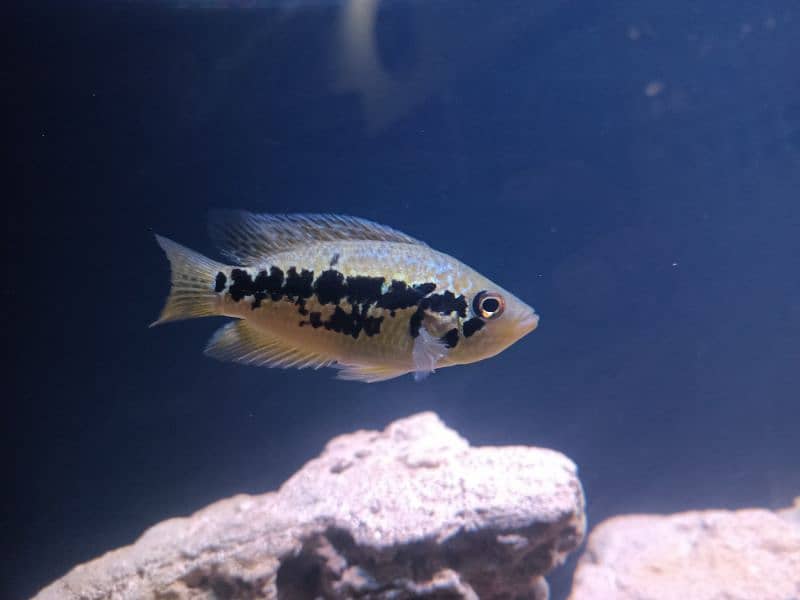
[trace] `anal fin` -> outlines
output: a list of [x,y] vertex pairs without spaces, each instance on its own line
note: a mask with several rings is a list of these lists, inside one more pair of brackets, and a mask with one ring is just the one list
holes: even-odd
[[297,348],[282,340],[256,328],[245,320],[240,320],[228,324],[219,329],[210,340],[205,350],[206,354],[216,359],[257,366],[284,368],[318,368],[331,365],[335,360],[331,357]]
[[340,369],[337,375],[338,379],[364,382],[369,383],[383,381],[399,377],[409,372],[409,370],[395,367],[375,365],[358,365],[352,364],[348,365],[340,364],[334,365]]

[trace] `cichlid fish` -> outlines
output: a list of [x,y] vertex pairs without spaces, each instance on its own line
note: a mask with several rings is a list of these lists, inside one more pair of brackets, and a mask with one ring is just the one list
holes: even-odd
[[155,236],[171,262],[172,288],[159,319],[153,325],[176,320],[207,316],[226,316],[238,319],[217,331],[208,344],[206,354],[219,359],[261,366],[295,368],[334,366],[339,368],[338,378],[371,382],[387,380],[413,371],[417,380],[437,368],[470,363],[494,356],[537,327],[539,317],[531,307],[463,263],[403,233],[371,221],[347,216],[301,214],[279,215],[253,214],[236,210],[212,213],[211,236],[233,265],[216,262],[163,237]]

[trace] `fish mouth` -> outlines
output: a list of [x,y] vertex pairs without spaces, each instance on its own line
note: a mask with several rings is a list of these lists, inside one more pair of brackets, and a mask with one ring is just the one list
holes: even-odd
[[532,311],[527,314],[520,320],[519,324],[523,331],[523,335],[531,332],[537,328],[539,321],[539,315]]

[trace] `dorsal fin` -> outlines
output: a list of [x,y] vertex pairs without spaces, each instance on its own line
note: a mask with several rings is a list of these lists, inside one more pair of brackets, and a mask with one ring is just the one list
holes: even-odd
[[256,214],[244,211],[219,210],[210,212],[209,227],[212,239],[226,257],[242,264],[250,264],[271,255],[313,242],[344,240],[365,240],[427,245],[412,237],[386,226],[362,218],[331,214]]

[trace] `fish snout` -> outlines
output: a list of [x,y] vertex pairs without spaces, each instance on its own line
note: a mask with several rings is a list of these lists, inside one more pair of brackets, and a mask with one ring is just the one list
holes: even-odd
[[530,308],[521,314],[518,321],[520,329],[522,330],[522,335],[525,335],[531,332],[537,328],[540,316],[531,308]]

